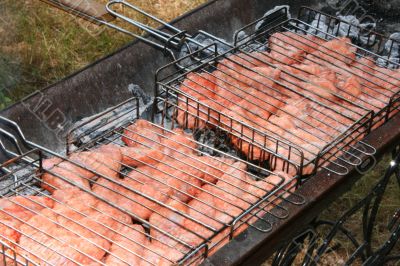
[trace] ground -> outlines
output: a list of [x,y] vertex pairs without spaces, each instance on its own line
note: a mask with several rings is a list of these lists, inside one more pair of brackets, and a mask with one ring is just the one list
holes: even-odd
[[[94,61],[114,51],[131,40],[130,36],[106,28],[94,26],[81,19],[77,19],[38,0],[0,0],[0,107],[4,107],[14,101],[52,83]],[[167,21],[191,9],[205,1],[206,0],[180,0],[176,1],[166,0],[141,0],[134,3],[152,14]],[[141,21],[145,21],[143,17],[133,13],[133,15]]]
[[[72,17],[37,0],[0,0],[0,109],[19,99],[50,84],[119,48],[130,41],[130,37],[112,30],[89,25],[85,21]],[[351,191],[344,195],[325,211],[323,218],[333,218],[350,207],[367,192],[383,173],[389,160],[388,156],[385,161],[356,184]],[[206,1],[204,0],[138,0],[134,2],[147,11],[167,21]],[[380,233],[375,235],[376,241],[382,241],[386,237],[385,232],[388,221],[394,210],[400,206],[397,184],[392,182],[390,186],[390,190],[382,205],[382,212],[378,218],[377,229]],[[328,256],[324,259],[322,264],[328,265],[337,264],[346,259],[348,255],[352,250],[348,242],[343,239],[339,239],[340,245],[334,256]],[[362,214],[358,214],[347,226],[356,234],[361,234],[359,223]],[[137,16],[138,20],[145,21],[143,17]],[[397,247],[400,253],[399,244]]]

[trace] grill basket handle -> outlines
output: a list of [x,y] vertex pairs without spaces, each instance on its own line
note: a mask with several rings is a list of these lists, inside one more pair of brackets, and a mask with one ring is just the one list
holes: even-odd
[[[121,4],[136,8],[141,13],[156,18],[152,16],[124,1],[111,1],[105,6],[92,0],[74,1],[76,0],[40,0],[68,13],[86,20],[90,22],[101,26],[103,25],[138,39],[147,44],[155,48],[163,51],[167,54],[172,56],[175,61],[175,57],[171,50],[166,45],[168,42],[161,44],[150,40],[140,35],[135,33],[128,29],[113,23],[117,17],[119,17],[127,22],[136,26],[144,30],[153,36],[152,32],[157,32],[161,34],[161,31],[157,30],[128,18],[124,19],[125,16],[118,13],[111,8],[112,5]],[[163,22],[163,25],[170,25],[164,22]],[[166,33],[162,33],[166,37]],[[171,40],[171,43],[176,43]],[[162,22],[162,21],[157,19],[158,21]],[[177,38],[173,38],[174,41]]]
[[24,150],[30,151],[34,149],[39,149],[56,156],[56,153],[47,148],[46,148],[28,140],[27,140],[20,127],[17,123],[5,117],[0,116],[0,124],[1,126],[0,131],[0,135],[12,143],[15,147],[15,149],[20,155],[24,153]]
[[[187,40],[185,39],[190,39],[190,36],[186,32],[181,30],[162,20],[148,13],[134,5],[125,0],[110,0],[106,5],[106,9],[111,15],[124,21],[142,30],[160,42],[159,46],[164,50],[168,48],[177,49]],[[124,14],[120,10],[130,10],[138,13],[160,24],[171,33],[165,32],[142,23]]]

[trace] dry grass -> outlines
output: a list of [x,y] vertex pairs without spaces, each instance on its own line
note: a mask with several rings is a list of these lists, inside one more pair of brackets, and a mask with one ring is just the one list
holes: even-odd
[[[323,212],[320,217],[321,219],[335,221],[349,209],[366,196],[369,191],[374,187],[380,178],[382,178],[388,166],[391,157],[388,154],[374,169],[369,172],[354,185],[350,191],[346,193],[338,199]],[[372,239],[372,246],[376,248],[386,242],[390,234],[387,226],[393,215],[400,205],[399,185],[393,176],[389,183],[378,212]],[[338,233],[331,244],[332,249],[326,254],[321,257],[317,265],[343,265],[349,258],[355,250],[354,246],[351,243],[343,234]],[[349,218],[343,225],[347,229],[352,233],[359,243],[363,242],[362,233],[362,209]],[[330,227],[324,226],[317,231],[322,236],[315,239],[320,246]],[[306,253],[307,243],[305,247],[295,259],[294,265],[301,265]],[[400,254],[400,243],[397,244],[392,254]],[[362,261],[358,259],[351,265],[362,265]],[[270,259],[262,265],[265,266],[272,264]],[[396,265],[394,262],[388,265]]]
[[[0,94],[0,107],[18,99],[63,77],[117,49],[131,40],[131,37],[110,29],[103,30],[96,26],[91,26],[88,32],[88,23],[81,19],[77,19],[68,14],[51,7],[37,0],[0,0],[0,85],[0,89],[11,88],[9,93]],[[206,0],[158,0],[144,1],[133,1],[133,2],[158,17],[167,21],[197,6]],[[132,14],[142,21],[146,21],[140,15]],[[102,32],[94,37],[93,32]]]

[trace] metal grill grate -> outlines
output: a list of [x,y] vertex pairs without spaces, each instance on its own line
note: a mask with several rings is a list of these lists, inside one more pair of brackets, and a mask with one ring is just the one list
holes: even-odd
[[[244,138],[295,162],[302,170],[302,174],[312,173],[321,166],[337,173],[346,174],[348,164],[353,166],[361,164],[360,154],[374,154],[374,148],[362,142],[363,137],[371,130],[379,126],[392,117],[399,109],[399,71],[375,66],[375,59],[383,57],[353,44],[347,39],[334,37],[333,29],[337,24],[327,23],[333,28],[328,28],[326,32],[301,20],[293,19],[283,21],[275,16],[266,27],[244,37],[238,32],[236,36],[236,47],[228,52],[220,55],[209,55],[208,61],[196,66],[190,71],[172,72],[173,63],[158,71],[157,95],[164,98],[168,97],[185,112],[190,113],[186,120],[178,121],[188,127],[194,126],[196,119],[205,120],[206,124],[219,124],[228,132],[241,132]],[[334,89],[329,90],[318,75],[334,75],[337,83]],[[278,141],[301,151],[300,153],[288,152],[288,147],[284,147]],[[346,49],[339,52],[334,49],[334,44]],[[368,44],[372,37],[365,38]],[[250,159],[253,154],[246,152]],[[333,163],[335,170],[328,165]],[[267,137],[271,142],[265,143]],[[358,63],[350,66],[353,61]]]
[[[268,215],[281,219],[288,216],[287,209],[278,205],[283,200],[296,205],[304,203],[304,199],[293,192],[297,184],[297,176],[290,177],[283,172],[273,172],[195,141],[190,134],[174,128],[173,123],[166,123],[167,117],[163,118],[164,127],[138,119],[137,100],[129,100],[85,122],[71,131],[68,137],[68,157],[60,156],[42,147],[17,157],[0,166],[6,173],[1,178],[15,177],[17,181],[2,190],[0,204],[17,202],[18,207],[25,211],[21,216],[12,209],[0,212],[0,224],[22,236],[16,239],[2,235],[1,240],[5,262],[25,263],[26,258],[33,263],[67,261],[78,264],[89,261],[103,265],[118,261],[133,264],[132,260],[145,262],[149,265],[156,265],[155,260],[183,264],[195,264],[216,250],[249,226],[263,232],[268,232],[272,226],[268,221]],[[13,128],[21,139],[9,138],[21,151],[21,142],[27,146],[38,146],[23,139],[22,134],[14,124],[2,117],[2,122]],[[118,158],[114,149],[140,151],[140,156],[131,157],[125,152]],[[23,224],[11,227],[5,222],[4,215]],[[8,148],[3,147],[12,156],[19,155]],[[41,204],[45,197],[50,202],[48,207]],[[27,201],[35,204],[36,209],[26,205]],[[12,136],[2,129],[2,137]],[[20,204],[15,196],[24,197]],[[152,186],[157,188],[154,194],[150,193]],[[50,228],[56,228],[60,233],[55,234]]]

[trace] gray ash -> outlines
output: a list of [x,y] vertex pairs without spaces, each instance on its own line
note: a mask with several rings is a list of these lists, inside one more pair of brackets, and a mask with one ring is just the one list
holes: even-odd
[[35,174],[36,170],[36,167],[20,165],[11,165],[8,169],[15,172],[13,174],[2,180],[0,180],[0,195],[3,196],[28,195],[37,195],[39,190],[43,190],[39,186],[37,178]]
[[[123,125],[127,122],[137,118],[137,108],[136,101],[132,100],[113,110],[114,106],[104,111],[106,113],[99,119],[95,119],[98,114],[88,117],[83,118],[75,123],[72,128],[78,128],[73,132],[70,139],[74,141],[70,149],[72,150],[101,136],[113,129],[117,128]],[[153,104],[153,98],[147,95],[141,87],[135,84],[129,84],[128,89],[139,101],[139,114],[143,113],[147,109]]]
[[[200,63],[202,59],[208,60],[214,57],[215,53],[220,54],[224,53],[231,49],[231,47],[228,42],[222,39],[208,36],[202,33],[198,33],[197,35],[192,38],[195,42],[187,41],[182,47],[179,53],[177,58],[183,58],[188,55],[200,50],[205,47],[211,45],[208,49],[204,49],[200,52],[197,53],[192,56],[186,58],[179,61],[179,65],[187,69],[191,69],[195,67]],[[215,48],[213,45],[211,44],[215,44]],[[196,58],[195,60],[194,55]]]

